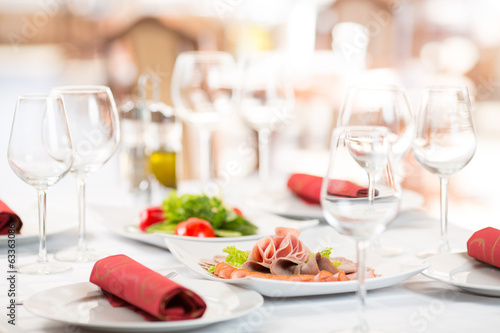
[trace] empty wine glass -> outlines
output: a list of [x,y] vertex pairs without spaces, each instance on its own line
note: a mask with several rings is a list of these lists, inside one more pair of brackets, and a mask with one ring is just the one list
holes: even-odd
[[180,118],[184,121],[196,127],[200,140],[200,177],[203,183],[207,183],[212,178],[211,147],[211,133],[223,120],[225,115],[231,111],[235,71],[233,58],[229,53],[223,52],[193,51],[181,53],[175,63],[171,88],[172,100]]
[[38,260],[34,263],[20,266],[17,272],[29,274],[43,275],[63,272],[71,269],[70,265],[66,264],[49,262],[47,257],[46,240],[46,190],[55,184],[69,172],[73,161],[73,149],[66,114],[61,96],[44,94],[26,94],[18,96],[8,147],[8,160],[12,169],[17,176],[29,185],[33,186],[38,191],[39,243]]
[[427,257],[439,253],[451,252],[447,234],[448,192],[449,177],[463,168],[469,163],[475,153],[477,140],[471,110],[471,104],[467,88],[458,86],[432,86],[422,91],[420,101],[417,125],[417,132],[412,149],[414,155],[417,160],[425,169],[439,177],[440,183],[440,204],[441,240],[437,250],[426,251],[416,254],[420,257]]
[[[383,126],[389,128],[389,139],[391,143],[391,150],[395,175],[398,186],[404,175],[402,171],[401,161],[410,149],[415,135],[415,124],[406,93],[402,87],[396,85],[380,84],[358,84],[350,87],[347,93],[340,111],[338,119],[338,126]],[[374,251],[380,255],[386,257],[396,256],[404,252],[402,248],[390,246],[381,246],[379,238],[372,239],[371,245]]]
[[[372,127],[368,126],[356,127],[339,127],[333,133],[327,174],[323,181],[321,192],[321,202],[323,213],[328,223],[339,233],[352,237],[356,242],[358,272],[357,270],[358,287],[357,291],[359,324],[353,331],[358,332],[369,332],[368,326],[364,315],[366,292],[365,281],[367,271],[366,264],[366,254],[370,240],[383,232],[388,224],[398,213],[400,198],[400,188],[396,184],[392,170],[390,155],[390,132],[384,127]],[[354,189],[369,189],[367,190],[346,191],[346,187]]]
[[259,177],[264,182],[268,180],[270,169],[270,160],[269,143],[272,132],[289,122],[293,114],[294,98],[293,86],[285,68],[286,60],[277,52],[259,52],[243,57],[240,63],[240,78],[237,91],[238,110],[241,117],[247,125],[258,132],[259,154]]
[[62,96],[67,111],[70,130],[74,148],[74,160],[71,171],[75,176],[78,186],[79,237],[77,247],[58,252],[55,256],[57,260],[72,262],[93,262],[105,256],[96,250],[88,250],[86,240],[86,201],[85,190],[86,180],[89,175],[99,170],[110,158],[116,150],[119,142],[120,130],[118,114],[113,96],[109,88],[105,86],[89,85],[87,86],[66,86],[54,88],[53,92]]

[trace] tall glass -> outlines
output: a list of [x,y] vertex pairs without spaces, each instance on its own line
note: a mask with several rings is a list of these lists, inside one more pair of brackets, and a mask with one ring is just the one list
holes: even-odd
[[450,252],[450,246],[447,234],[448,216],[448,185],[450,176],[464,168],[470,161],[475,153],[477,140],[472,114],[472,108],[467,88],[460,86],[432,86],[422,91],[420,100],[416,139],[413,144],[412,150],[416,159],[425,169],[439,177],[440,183],[440,205],[441,239],[438,249],[418,253],[418,257],[427,257],[439,253],[445,253]]
[[269,143],[272,132],[287,124],[292,119],[294,108],[294,93],[292,83],[287,74],[285,66],[286,60],[277,52],[259,52],[243,57],[240,63],[240,78],[238,86],[238,110],[241,117],[247,125],[258,132],[259,154],[259,178],[264,182],[268,180],[270,171],[270,158]]
[[69,172],[73,161],[73,149],[66,114],[61,96],[44,94],[25,94],[18,97],[8,145],[8,161],[15,174],[22,180],[36,189],[38,193],[39,241],[38,259],[35,263],[19,266],[18,272],[28,274],[44,275],[58,273],[70,270],[71,266],[66,264],[49,262],[47,257],[46,238],[46,190],[55,184]]
[[89,85],[87,86],[66,86],[54,88],[52,92],[62,96],[68,115],[69,126],[74,148],[74,161],[71,170],[77,180],[78,190],[79,236],[77,247],[61,251],[56,254],[56,259],[71,262],[93,262],[105,256],[98,251],[88,249],[86,241],[86,201],[85,190],[86,180],[89,175],[98,171],[110,158],[116,150],[120,139],[120,130],[118,114],[113,96],[109,88],[105,86]]
[[356,242],[357,248],[357,268],[358,290],[357,288],[359,325],[352,330],[355,332],[369,332],[364,312],[366,295],[365,279],[367,270],[366,265],[366,255],[370,240],[383,232],[388,224],[398,213],[400,198],[400,187],[396,185],[391,166],[389,133],[385,127],[341,127],[336,129],[333,134],[327,174],[323,181],[321,192],[321,203],[324,215],[328,223],[338,232],[353,238]]
[[235,72],[234,59],[229,53],[223,52],[193,51],[181,53],[176,61],[172,78],[171,91],[173,103],[179,116],[183,121],[195,126],[198,132],[200,141],[200,178],[203,183],[207,183],[212,177],[211,146],[212,131],[223,121],[225,115],[230,112],[233,106],[232,102]]
[[[407,95],[404,88],[396,85],[380,84],[357,84],[349,88],[340,111],[338,121],[338,126],[383,126],[389,129],[389,139],[391,143],[391,157],[393,160],[394,171],[396,178],[398,185],[404,177],[403,169],[401,162],[404,157],[410,149],[415,135],[415,122],[410,107]],[[390,246],[382,246],[379,238],[374,238],[371,243],[372,249],[380,255],[386,257],[396,256],[405,251],[401,248]]]

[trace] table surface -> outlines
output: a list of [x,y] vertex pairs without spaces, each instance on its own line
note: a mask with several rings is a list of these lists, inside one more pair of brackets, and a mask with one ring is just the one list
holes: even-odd
[[[367,317],[371,327],[388,332],[462,332],[475,331],[492,332],[500,328],[500,299],[472,294],[440,282],[429,279],[419,274],[397,285],[368,292],[367,307]],[[296,332],[300,330],[325,332],[352,327],[356,322],[357,299],[354,293],[307,297],[285,298],[266,298],[263,307],[243,317],[203,328],[198,332]],[[151,268],[163,272],[174,270],[189,278],[198,278],[180,263],[168,250],[118,236],[96,221],[92,215],[88,213],[87,230],[89,247],[111,254],[123,253]],[[403,211],[380,239],[382,244],[402,247],[406,252],[390,260],[412,263],[420,262],[414,254],[419,250],[436,246],[439,236],[439,222],[419,209]],[[33,276],[18,274],[16,287],[19,301],[25,299],[34,293],[58,286],[88,281],[93,264],[89,263],[72,264],[73,270],[67,273],[45,276]],[[66,325],[36,317],[21,306],[17,306],[16,326],[8,325],[5,318],[0,321],[0,328],[7,332],[87,332],[83,328]],[[110,177],[104,182],[88,182],[88,203],[90,207],[93,203],[116,205],[134,204],[133,198],[120,189],[117,178]],[[48,192],[49,209],[48,216],[59,207],[69,207],[76,206],[74,179],[71,175],[54,193]],[[54,260],[53,252],[76,245],[77,237],[75,216],[72,229],[60,234],[48,236],[49,259]],[[36,201],[34,190],[9,177],[10,187],[8,203],[14,206],[21,200]],[[17,264],[33,262],[36,258],[37,240],[16,245]],[[465,250],[466,241],[472,232],[451,225],[449,231],[453,247],[459,250]],[[235,181],[226,188],[225,195],[232,203],[241,202],[243,185]],[[0,285],[2,304],[7,305],[7,280],[1,279]],[[1,247],[0,266],[5,272],[7,266],[6,247]],[[7,198],[3,192],[0,188],[0,196]]]

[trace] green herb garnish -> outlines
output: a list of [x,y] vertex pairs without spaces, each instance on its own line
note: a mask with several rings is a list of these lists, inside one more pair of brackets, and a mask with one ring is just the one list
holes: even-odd
[[235,267],[240,268],[244,262],[246,262],[247,259],[250,253],[250,251],[243,251],[239,250],[233,245],[234,246],[229,246],[221,250],[229,255],[225,259],[226,263],[227,263]]
[[[320,253],[322,257],[326,257],[329,258],[331,254],[332,248],[330,247],[326,247],[324,250],[320,251]],[[310,252],[309,259],[313,257],[315,254],[316,253],[311,253]]]

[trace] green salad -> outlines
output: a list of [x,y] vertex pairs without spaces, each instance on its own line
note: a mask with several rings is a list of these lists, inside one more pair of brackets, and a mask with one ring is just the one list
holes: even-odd
[[221,237],[236,237],[256,234],[258,228],[253,224],[242,216],[239,210],[226,207],[220,199],[203,194],[189,194],[179,195],[173,190],[162,203],[162,207],[165,219],[163,222],[157,223],[147,227],[145,231],[149,233],[156,232],[162,232],[170,234],[174,234],[178,224],[192,218],[198,218],[208,221],[212,226],[216,236]]

